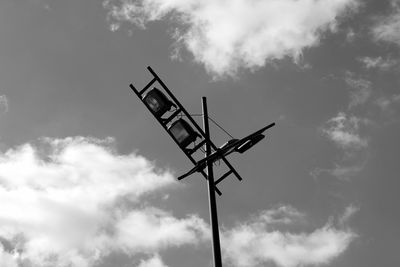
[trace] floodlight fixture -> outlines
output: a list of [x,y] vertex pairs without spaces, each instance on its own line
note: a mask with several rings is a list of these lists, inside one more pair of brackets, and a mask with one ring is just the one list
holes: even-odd
[[146,94],[143,98],[143,100],[148,106],[153,113],[159,118],[160,118],[168,111],[169,111],[174,104],[158,89],[154,88]]
[[240,140],[238,139],[232,139],[228,141],[221,146],[219,148],[219,152],[220,150],[221,154],[226,156],[227,155],[231,154],[231,153],[236,151],[236,144],[239,143]]
[[236,151],[240,152],[238,153],[243,153],[252,147],[266,137],[262,134],[259,134],[252,137],[244,143],[236,147]]
[[189,123],[182,119],[178,119],[173,123],[171,125],[168,129],[168,130],[174,137],[177,141],[180,147],[185,148],[190,144],[194,142],[200,135],[194,130],[192,128],[189,124]]

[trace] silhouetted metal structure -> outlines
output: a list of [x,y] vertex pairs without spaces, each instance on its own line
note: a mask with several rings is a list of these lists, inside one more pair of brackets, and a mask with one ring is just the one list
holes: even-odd
[[[232,174],[239,180],[243,180],[225,157],[234,152],[243,153],[249,149],[264,138],[263,132],[275,125],[274,122],[253,133],[241,139],[232,139],[220,147],[217,147],[210,139],[208,120],[207,102],[205,97],[202,97],[203,123],[203,129],[197,124],[193,118],[180,103],[171,92],[165,84],[153,70],[151,67],[146,67],[154,78],[143,88],[139,91],[130,83],[130,87],[154,116],[160,124],[194,165],[192,169],[177,178],[180,180],[196,172],[201,173],[208,182],[208,188],[210,215],[212,229],[214,264],[215,267],[221,267],[222,265],[216,202],[215,195],[216,191],[220,196],[222,192],[218,189],[217,185],[230,175]],[[218,160],[222,160],[229,170],[224,173],[214,182],[213,163]],[[204,145],[205,149],[205,157],[200,160],[194,159],[194,154],[200,150]],[[162,90],[156,87],[157,84],[161,86]],[[186,121],[183,117],[187,118]],[[198,143],[195,142],[199,139]]]

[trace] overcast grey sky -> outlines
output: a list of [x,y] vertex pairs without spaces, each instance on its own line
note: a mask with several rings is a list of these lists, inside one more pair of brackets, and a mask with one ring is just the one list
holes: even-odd
[[[232,177],[221,183],[222,196],[217,198],[224,266],[245,267],[270,266],[288,267],[303,266],[367,267],[399,265],[400,217],[399,198],[400,75],[400,0],[126,0],[1,0],[0,5],[0,266],[155,267],[197,267],[212,266],[206,182],[198,173],[178,183],[176,177],[191,168],[191,164],[129,88],[131,82],[140,89],[152,78],[145,67],[151,65],[190,113],[201,113],[201,96],[207,96],[210,116],[238,139],[272,122],[278,124],[268,132],[267,138],[246,153],[229,156],[231,162],[244,179],[241,183]],[[211,124],[212,137],[218,146],[230,138]]]

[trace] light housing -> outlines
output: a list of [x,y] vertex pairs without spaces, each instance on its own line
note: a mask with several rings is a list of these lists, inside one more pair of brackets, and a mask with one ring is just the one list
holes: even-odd
[[148,106],[155,115],[160,118],[168,111],[169,111],[174,104],[158,89],[154,88],[146,94],[143,98],[143,100]]
[[180,147],[185,148],[191,143],[195,141],[198,136],[199,138],[199,134],[195,131],[192,128],[186,121],[182,119],[178,119],[168,127],[168,131],[172,134],[179,144]]
[[243,153],[252,147],[266,137],[264,136],[266,135],[260,134],[253,137],[249,140],[248,140],[242,144],[240,146],[236,147],[236,151],[240,152],[238,153]]
[[220,145],[219,149],[223,155],[227,155],[235,151],[236,149],[236,143],[237,143],[241,140],[237,139],[232,139],[228,141],[221,146]]

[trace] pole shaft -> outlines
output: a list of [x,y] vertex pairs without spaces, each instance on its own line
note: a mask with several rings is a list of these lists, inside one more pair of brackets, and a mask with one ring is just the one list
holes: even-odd
[[[216,203],[214,183],[213,166],[213,162],[207,162],[208,189],[209,203],[210,214],[210,218],[212,229],[212,236],[214,267],[222,267],[221,250],[220,245],[219,232],[217,211],[217,207]],[[206,97],[202,97],[203,124],[205,135],[208,140],[210,139],[208,119],[207,102]],[[206,142],[205,149],[205,157],[208,157],[211,153],[211,147],[209,143],[210,142]]]

